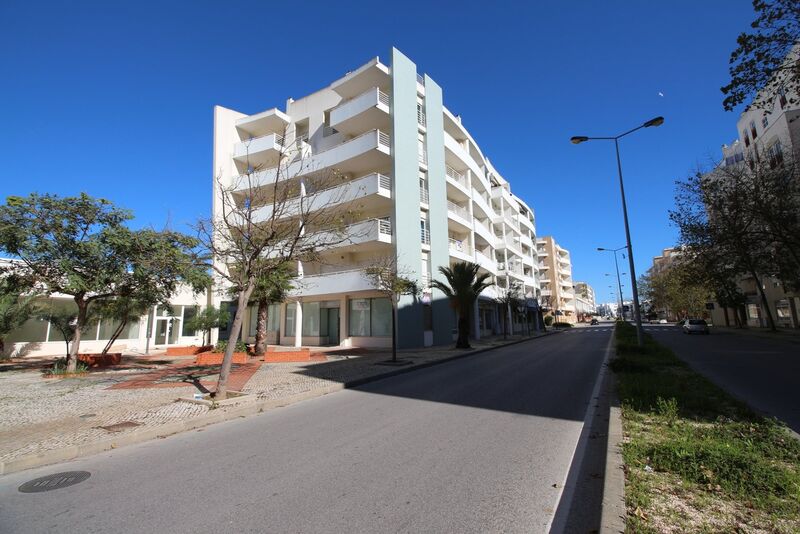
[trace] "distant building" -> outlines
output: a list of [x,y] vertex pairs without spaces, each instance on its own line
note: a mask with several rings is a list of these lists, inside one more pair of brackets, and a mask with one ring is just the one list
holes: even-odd
[[552,236],[544,236],[536,241],[543,308],[547,308],[546,314],[555,315],[559,321],[575,323],[577,319],[577,311],[572,276],[572,267],[569,251],[559,245]]
[[587,282],[575,282],[574,289],[578,318],[580,320],[597,313],[597,306],[596,306],[594,289]]

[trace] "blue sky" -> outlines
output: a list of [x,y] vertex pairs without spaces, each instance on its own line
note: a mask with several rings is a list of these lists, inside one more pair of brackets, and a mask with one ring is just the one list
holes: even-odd
[[486,155],[536,212],[538,235],[551,234],[572,253],[574,278],[594,285],[599,301],[609,301],[613,257],[596,252],[596,246],[617,247],[625,244],[612,143],[569,144],[571,135],[615,135],[660,114],[667,119],[662,127],[639,131],[621,144],[637,271],[642,274],[662,248],[673,244],[677,234],[668,221],[675,181],[719,155],[719,145],[733,141],[738,113],[723,112],[719,87],[728,81],[727,62],[737,36],[754,18],[750,1],[600,2],[304,2],[298,3],[240,2],[45,2],[6,0],[0,4],[0,64],[3,111],[0,132],[0,196],[24,195],[34,191],[71,195],[82,191],[111,200],[136,212],[135,225],[182,228],[210,211],[212,110],[215,103],[249,113],[284,105],[286,97],[300,97],[327,84],[377,55],[386,61],[391,46],[397,46],[443,87],[445,104],[462,119]]

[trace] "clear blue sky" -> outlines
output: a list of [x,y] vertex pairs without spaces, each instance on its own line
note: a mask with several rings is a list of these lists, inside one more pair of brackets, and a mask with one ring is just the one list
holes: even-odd
[[0,196],[23,195],[35,191],[69,195],[84,191],[135,210],[136,224],[182,228],[211,210],[212,107],[217,103],[249,114],[284,104],[287,97],[300,97],[325,85],[377,55],[387,61],[390,46],[397,46],[443,87],[446,106],[459,115],[491,161],[536,212],[538,235],[551,234],[572,253],[575,280],[585,280],[595,287],[599,301],[608,301],[613,259],[595,251],[597,246],[618,247],[625,244],[612,143],[598,142],[572,146],[571,135],[615,135],[659,114],[667,118],[663,127],[643,130],[624,140],[621,147],[638,273],[644,273],[659,250],[674,243],[676,235],[668,220],[675,180],[685,177],[696,165],[719,157],[719,146],[735,139],[737,114],[723,112],[719,87],[727,82],[727,62],[737,36],[754,17],[749,0],[652,2],[631,1],[519,2],[297,2],[46,2],[6,0],[0,4],[0,57],[2,117],[0,124]]

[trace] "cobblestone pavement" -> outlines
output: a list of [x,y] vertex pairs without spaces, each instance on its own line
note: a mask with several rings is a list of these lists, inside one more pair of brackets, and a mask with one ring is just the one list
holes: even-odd
[[[166,423],[194,418],[208,413],[208,406],[179,401],[178,397],[189,397],[198,390],[193,386],[121,388],[125,382],[140,380],[144,373],[154,373],[150,370],[92,373],[84,377],[44,379],[40,372],[24,370],[0,373],[0,403],[3,407],[0,417],[0,461],[7,461],[27,455],[91,442],[130,432],[143,427],[157,427]],[[383,352],[371,352],[360,355],[328,355],[326,362],[263,364],[253,373],[248,373],[249,379],[240,390],[253,395],[259,400],[277,400],[335,384],[379,375],[393,371],[396,367],[382,365],[391,355]],[[413,366],[447,358],[466,352],[449,348],[401,351],[398,358],[412,361]],[[510,335],[506,342],[502,338],[473,342],[473,350],[501,345],[519,338]],[[101,428],[121,423],[131,423],[120,429]]]

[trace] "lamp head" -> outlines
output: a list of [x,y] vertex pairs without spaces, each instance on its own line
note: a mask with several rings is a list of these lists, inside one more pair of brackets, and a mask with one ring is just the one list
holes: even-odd
[[600,251],[606,251],[607,249],[600,247],[598,247],[597,250]]
[[586,136],[574,136],[569,140],[574,144],[579,144],[583,142],[587,141],[590,139]]
[[643,124],[644,127],[656,127],[661,125],[664,123],[664,119],[662,116],[658,116],[648,121]]

